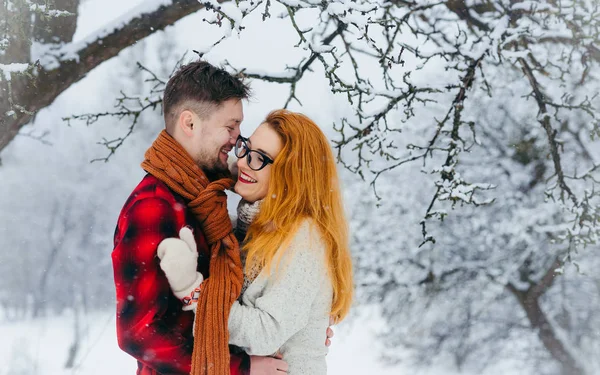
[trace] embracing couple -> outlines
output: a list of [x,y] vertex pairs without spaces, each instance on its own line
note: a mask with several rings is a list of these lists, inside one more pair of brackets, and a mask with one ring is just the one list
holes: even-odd
[[[240,124],[243,119],[242,101],[248,97],[249,89],[241,80],[203,61],[183,65],[166,85],[163,102],[165,128],[147,151],[141,167],[148,173],[126,201],[118,219],[112,255],[117,301],[117,332],[119,347],[138,360],[138,375],[173,374],[257,375],[264,374],[320,375],[327,373],[325,357],[332,333],[329,326],[343,319],[349,311],[353,293],[352,267],[348,244],[348,232],[334,158],[328,141],[317,125],[306,116],[285,110],[273,111],[248,139],[240,135]],[[234,225],[228,214],[226,192],[230,188],[242,197]],[[229,154],[233,148],[238,165],[228,165]]]

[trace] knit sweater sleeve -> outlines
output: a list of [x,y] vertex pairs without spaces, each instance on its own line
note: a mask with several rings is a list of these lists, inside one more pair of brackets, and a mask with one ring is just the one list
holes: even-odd
[[309,228],[304,224],[297,233],[289,246],[284,252],[279,263],[274,263],[270,275],[259,275],[259,277],[269,277],[268,282],[261,296],[257,298],[253,306],[248,306],[241,304],[237,301],[233,304],[229,318],[230,344],[236,345],[244,349],[250,355],[270,355],[274,353],[291,337],[305,326],[308,322],[313,303],[322,283],[327,279],[327,272],[324,255],[324,249],[320,243],[311,241]]

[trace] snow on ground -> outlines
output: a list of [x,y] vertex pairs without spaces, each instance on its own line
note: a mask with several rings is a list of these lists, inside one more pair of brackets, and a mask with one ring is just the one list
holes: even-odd
[[[0,363],[5,365],[0,367],[0,375],[20,375],[31,374],[54,375],[80,375],[135,374],[136,365],[134,360],[118,348],[116,340],[114,311],[107,310],[82,317],[81,324],[83,335],[82,344],[73,369],[65,370],[64,365],[68,356],[69,348],[73,341],[74,318],[72,313],[66,313],[60,316],[24,320],[15,322],[0,321]],[[378,357],[379,344],[373,332],[379,322],[370,317],[352,319],[348,322],[342,322],[339,327],[334,327],[335,335],[328,357],[329,374],[334,375],[372,374],[387,375],[414,374],[415,370],[396,366],[387,368]],[[448,374],[448,372],[439,372],[439,374]]]

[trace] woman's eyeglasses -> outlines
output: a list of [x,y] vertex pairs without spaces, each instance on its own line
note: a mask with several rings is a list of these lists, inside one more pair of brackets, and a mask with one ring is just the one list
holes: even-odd
[[260,151],[250,149],[248,145],[248,139],[239,135],[236,141],[235,148],[234,152],[235,152],[236,157],[241,158],[246,157],[248,166],[254,171],[258,171],[262,169],[268,165],[273,163],[274,161],[264,153]]

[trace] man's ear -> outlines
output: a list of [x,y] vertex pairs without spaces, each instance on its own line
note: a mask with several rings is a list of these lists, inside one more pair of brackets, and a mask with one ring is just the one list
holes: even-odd
[[198,124],[194,124],[194,117],[192,112],[188,110],[185,110],[181,112],[179,116],[177,125],[183,132],[186,136],[190,137],[193,135],[193,131],[194,127],[200,125]]

